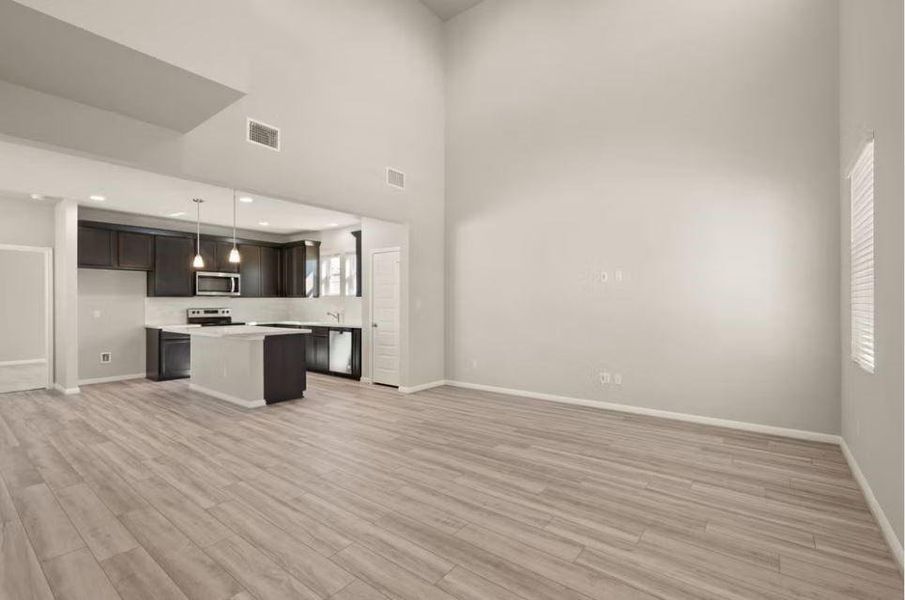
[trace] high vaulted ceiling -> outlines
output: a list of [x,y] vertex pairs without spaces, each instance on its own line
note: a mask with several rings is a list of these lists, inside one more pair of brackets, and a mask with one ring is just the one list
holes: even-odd
[[443,20],[445,21],[467,10],[480,3],[483,0],[420,0],[426,5]]

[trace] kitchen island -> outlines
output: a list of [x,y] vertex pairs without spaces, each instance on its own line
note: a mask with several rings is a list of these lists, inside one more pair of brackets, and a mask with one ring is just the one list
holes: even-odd
[[191,368],[190,389],[248,408],[254,408],[303,397],[306,386],[305,335],[312,331],[305,329],[292,329],[246,325],[206,327],[174,326],[161,328],[165,332],[191,335]]

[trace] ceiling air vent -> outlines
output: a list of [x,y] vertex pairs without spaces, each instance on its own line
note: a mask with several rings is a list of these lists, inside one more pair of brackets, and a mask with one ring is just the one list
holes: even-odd
[[247,141],[259,145],[269,148],[276,151],[280,151],[280,131],[279,129],[249,118],[247,121]]
[[390,186],[395,187],[399,189],[405,189],[405,174],[397,170],[391,168],[387,168],[387,184]]

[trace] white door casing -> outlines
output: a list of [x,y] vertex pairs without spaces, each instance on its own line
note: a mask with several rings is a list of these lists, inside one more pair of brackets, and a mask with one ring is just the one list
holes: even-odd
[[0,280],[8,283],[0,288],[0,393],[52,387],[53,377],[53,305],[52,248],[0,245]]
[[395,386],[399,386],[400,374],[401,321],[400,316],[400,262],[401,252],[399,248],[371,250],[371,299],[371,373],[373,383]]

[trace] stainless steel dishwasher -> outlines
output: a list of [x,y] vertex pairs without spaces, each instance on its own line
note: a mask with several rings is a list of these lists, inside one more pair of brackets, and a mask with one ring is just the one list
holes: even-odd
[[335,330],[331,329],[329,333],[329,372],[334,373],[348,375],[353,374],[353,366],[352,362],[353,352],[353,335],[352,331],[346,330]]

